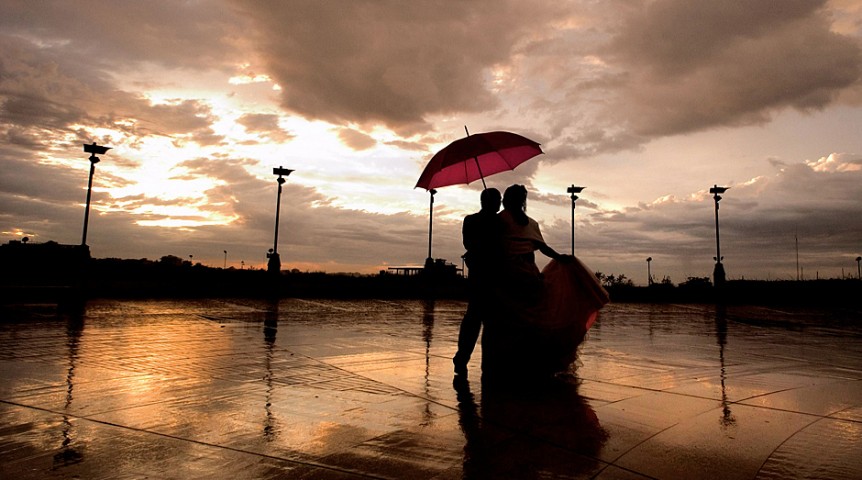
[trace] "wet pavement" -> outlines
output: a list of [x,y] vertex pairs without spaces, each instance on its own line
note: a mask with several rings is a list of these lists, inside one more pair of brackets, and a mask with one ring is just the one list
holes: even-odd
[[483,386],[481,380],[479,346],[471,362],[468,382],[453,382],[452,364],[463,301],[344,301],[286,299],[277,303],[249,300],[141,301],[92,301],[81,317],[59,316],[48,307],[6,308],[0,326],[0,479],[86,478],[266,479],[289,478],[330,479],[377,478],[416,479],[513,478],[679,479],[684,478],[762,479],[809,478],[862,479],[862,316],[857,312],[783,310],[758,307],[730,307],[722,312],[709,305],[608,304],[584,343],[574,375],[548,384]]

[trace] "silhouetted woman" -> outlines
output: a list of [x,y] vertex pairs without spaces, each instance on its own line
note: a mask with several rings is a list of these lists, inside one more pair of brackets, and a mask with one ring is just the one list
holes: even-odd
[[[513,185],[505,190],[502,203],[504,210],[499,214],[503,228],[504,259],[500,274],[499,305],[502,312],[494,322],[488,322],[483,333],[483,379],[510,378],[540,378],[566,370],[575,359],[577,349],[590,325],[595,321],[597,312],[608,300],[607,295],[591,272],[573,256],[560,254],[545,243],[538,223],[526,214],[527,189],[522,185]],[[541,273],[535,263],[536,250],[553,259]]]
[[542,278],[535,261],[535,251],[539,251],[552,259],[564,262],[570,261],[574,257],[567,255],[561,255],[545,243],[538,222],[526,215],[527,189],[522,185],[515,184],[506,189],[502,202],[504,209],[499,215],[503,225],[503,246],[506,257],[504,267],[507,281],[515,283],[515,292],[528,298],[538,294],[541,289]]

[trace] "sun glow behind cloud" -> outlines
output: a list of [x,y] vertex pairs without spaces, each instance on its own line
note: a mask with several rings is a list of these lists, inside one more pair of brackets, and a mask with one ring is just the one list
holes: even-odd
[[[719,1],[697,11],[703,28],[667,19],[692,18],[690,1],[668,0],[660,2],[470,2],[440,13],[395,3],[375,6],[375,15],[343,21],[366,7],[316,4],[286,6],[187,2],[166,8],[156,3],[134,11],[148,18],[91,35],[79,9],[59,3],[49,10],[21,2],[21,15],[0,16],[0,160],[10,166],[0,178],[5,233],[65,241],[79,237],[80,215],[89,164],[79,144],[93,141],[113,147],[96,168],[90,241],[95,255],[146,256],[181,253],[220,260],[224,249],[248,262],[271,246],[276,185],[272,167],[295,169],[283,188],[281,240],[285,265],[314,266],[333,271],[425,259],[429,208],[429,193],[412,186],[433,153],[469,131],[511,130],[541,142],[547,154],[489,180],[489,188],[524,182],[530,190],[529,210],[556,248],[568,248],[571,210],[566,187],[572,183],[588,187],[577,204],[577,241],[584,254],[608,261],[594,268],[626,273],[628,258],[654,257],[658,268],[677,261],[675,276],[710,271],[713,206],[705,189],[715,183],[734,186],[721,205],[727,222],[728,260],[743,263],[743,237],[748,238],[744,268],[755,271],[767,263],[759,241],[788,230],[778,219],[810,227],[812,237],[828,232],[820,245],[833,245],[835,259],[856,249],[858,181],[859,20],[861,11],[854,1],[791,2],[779,11],[767,0],[756,0],[744,6]],[[477,209],[481,184],[440,188],[434,203],[434,255],[451,260],[462,253],[459,235],[462,216]],[[105,18],[126,19],[131,7],[118,4],[106,9]],[[433,19],[434,29],[415,28]],[[843,260],[830,260],[834,272]]]
[[[390,214],[413,210],[424,211],[421,193],[408,194],[417,173],[415,164],[422,161],[424,156],[389,145],[401,138],[387,129],[378,127],[363,133],[374,142],[371,148],[358,152],[344,144],[339,137],[340,131],[328,122],[314,121],[280,113],[272,98],[254,85],[271,81],[266,75],[244,73],[238,77],[221,76],[222,84],[237,86],[236,95],[227,95],[216,86],[218,78],[200,78],[184,83],[167,78],[160,86],[141,93],[151,105],[177,105],[189,100],[208,108],[209,129],[222,140],[213,145],[201,145],[193,141],[178,142],[176,137],[158,136],[131,138],[119,132],[100,132],[102,138],[127,144],[111,152],[115,157],[121,155],[138,166],[129,168],[105,162],[99,169],[128,180],[127,184],[116,186],[100,186],[116,200],[110,205],[94,206],[96,210],[122,211],[142,219],[134,221],[137,225],[170,228],[186,228],[209,225],[227,225],[242,218],[208,202],[207,192],[227,183],[217,177],[221,160],[247,159],[246,172],[264,181],[274,181],[271,168],[279,166],[296,170],[288,179],[284,196],[289,202],[291,185],[306,186],[322,193],[323,197],[313,202],[312,207],[326,205],[378,214]],[[279,135],[240,124],[243,115],[275,115]],[[214,175],[209,176],[199,170],[191,173],[181,166],[184,161],[208,158]],[[404,156],[413,156],[412,162]]]

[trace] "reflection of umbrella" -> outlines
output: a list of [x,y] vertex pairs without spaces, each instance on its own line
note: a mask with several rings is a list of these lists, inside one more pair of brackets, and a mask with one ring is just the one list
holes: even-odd
[[517,134],[501,131],[497,131],[471,135],[453,142],[434,155],[421,175],[416,185],[427,190],[457,184],[468,184],[481,178],[484,187],[484,177],[497,173],[511,170],[527,160],[539,154],[543,153],[538,143]]

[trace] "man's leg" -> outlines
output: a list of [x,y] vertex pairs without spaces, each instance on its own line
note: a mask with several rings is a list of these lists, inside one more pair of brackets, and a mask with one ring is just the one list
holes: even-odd
[[469,303],[466,311],[460,326],[458,341],[458,350],[453,359],[455,367],[455,373],[460,375],[467,373],[467,366],[478,339],[481,327],[481,316],[479,313],[480,308],[477,299],[473,299]]

